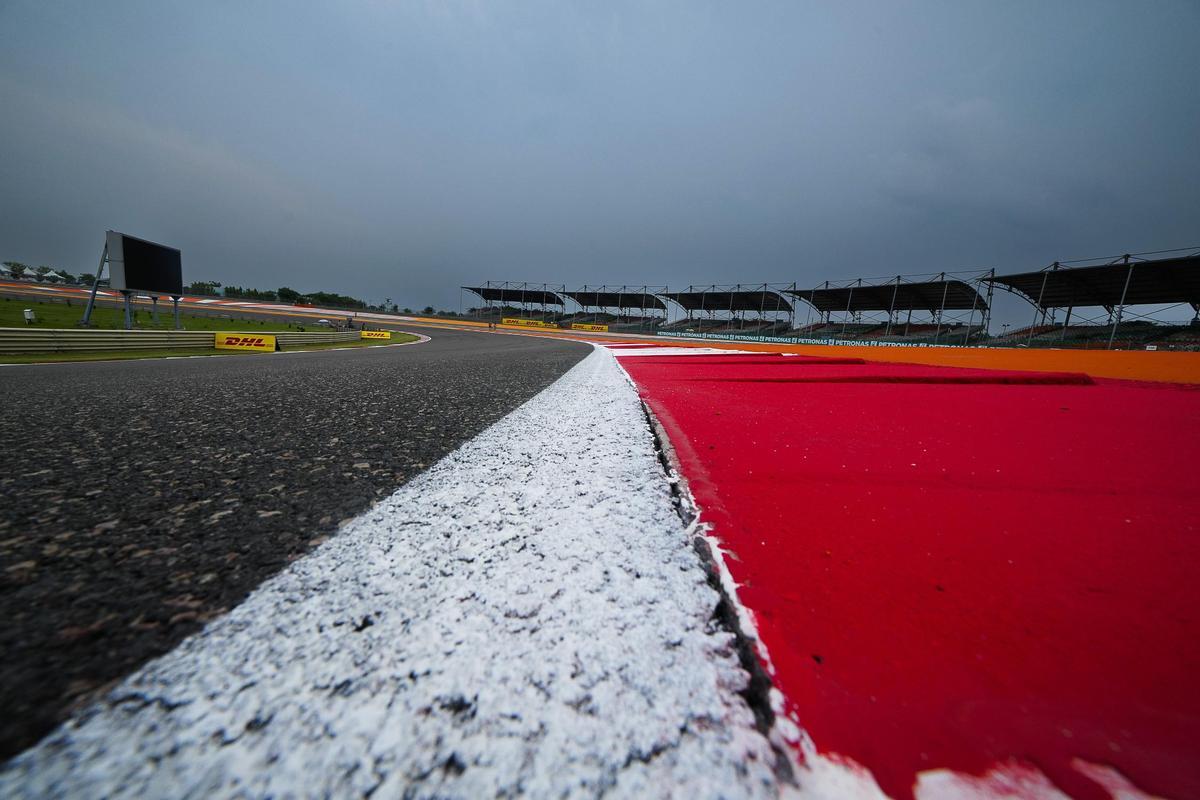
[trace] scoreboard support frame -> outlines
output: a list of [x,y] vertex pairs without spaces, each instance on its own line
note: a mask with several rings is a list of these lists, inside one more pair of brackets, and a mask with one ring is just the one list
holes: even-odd
[[90,327],[90,319],[95,305],[95,301],[100,281],[103,275],[104,269],[108,262],[108,246],[106,241],[102,253],[97,271],[95,276],[84,315],[80,323],[81,327]]
[[[91,327],[91,317],[94,310],[99,286],[103,276],[105,267],[109,264],[109,258],[110,254],[107,235],[83,317],[79,324],[82,327]],[[123,298],[124,318],[124,327],[128,330],[133,328],[132,298],[135,290],[125,289],[119,289]],[[174,328],[178,330],[182,329],[179,305],[182,295],[171,294],[174,320]],[[152,303],[152,319],[156,325],[158,321],[157,306],[159,295],[155,294],[150,296]]]

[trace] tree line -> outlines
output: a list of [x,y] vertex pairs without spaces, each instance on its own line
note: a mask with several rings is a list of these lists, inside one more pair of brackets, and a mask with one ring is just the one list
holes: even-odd
[[[337,293],[320,291],[303,293],[286,286],[273,290],[266,290],[228,285],[215,281],[195,281],[184,287],[185,293],[211,296],[222,294],[226,297],[258,301],[276,301],[295,304],[306,304],[397,313],[412,314],[414,309],[406,307],[402,309],[389,298],[379,305],[373,305],[354,297]],[[2,264],[12,278],[21,279],[28,276],[45,281],[89,285],[95,282],[95,275],[91,273],[82,273],[75,275],[63,269],[44,265],[33,267],[18,261],[6,261]],[[437,311],[430,305],[419,311],[425,315],[458,316],[456,311]]]
[[81,283],[94,283],[95,275],[90,273],[83,273],[75,275],[64,269],[43,265],[34,267],[24,263],[15,261],[4,261],[3,265],[8,274],[13,278],[21,279],[27,276],[50,282]]
[[360,309],[367,309],[372,307],[369,303],[354,297],[337,293],[320,291],[303,293],[286,286],[273,290],[267,290],[223,284],[215,281],[196,281],[185,287],[185,291],[190,294],[213,295],[221,294],[226,297],[259,301],[278,301],[296,304],[318,304]]

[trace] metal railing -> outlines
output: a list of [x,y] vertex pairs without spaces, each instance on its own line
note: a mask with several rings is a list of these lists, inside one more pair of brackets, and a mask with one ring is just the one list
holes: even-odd
[[[62,329],[31,328],[0,328],[0,353],[44,353],[213,348],[215,331]],[[273,332],[261,332],[275,336],[280,347],[284,349],[300,345],[356,341],[361,337],[357,331]]]
[[291,346],[310,344],[356,341],[361,338],[358,330],[350,331],[277,332],[273,333],[269,331],[264,332],[275,336],[280,348],[285,349]]
[[177,349],[214,347],[214,334],[210,331],[165,331],[14,328],[0,328],[0,352],[9,353]]

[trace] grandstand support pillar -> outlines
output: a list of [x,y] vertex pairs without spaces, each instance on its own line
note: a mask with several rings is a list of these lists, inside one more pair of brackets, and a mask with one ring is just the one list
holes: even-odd
[[1062,336],[1060,337],[1060,341],[1066,340],[1067,332],[1073,309],[1073,306],[1068,306],[1066,312],[1062,327]]
[[1037,323],[1037,319],[1039,311],[1044,315],[1046,310],[1041,305],[1043,298],[1046,285],[1050,271],[1058,268],[1060,262],[1054,262],[1051,269],[1044,271],[1043,281],[1040,289],[1038,299],[1035,305],[1035,314],[1030,326],[1027,343],[1031,343]]
[[976,291],[973,300],[972,307],[968,319],[963,344],[965,346],[969,344],[971,332],[971,328],[973,321],[973,317],[976,309],[978,297],[978,291]]
[[182,327],[180,321],[180,316],[179,307],[180,297],[173,295],[172,297],[174,320],[174,328],[179,331]]
[[940,331],[942,324],[942,319],[944,315],[945,304],[948,292],[949,283],[945,282],[945,272],[940,274],[940,279],[944,284],[943,296],[937,317],[937,327],[935,331],[934,344],[937,344],[940,338]]
[[885,331],[885,336],[890,335],[891,327],[892,327],[896,300],[901,279],[901,276],[897,275],[896,281],[888,313],[888,322]]
[[[852,304],[853,292],[855,287],[851,285],[850,290],[848,295],[848,299],[846,311],[846,317],[843,323],[842,338],[845,339],[847,326],[850,316],[850,311]],[[859,285],[861,285],[861,277],[858,281]]]
[[1129,267],[1121,298],[1116,310],[1114,317],[1113,326],[1111,331],[1106,349],[1111,349],[1114,341],[1117,328],[1120,323],[1123,313],[1123,309],[1134,268],[1134,263],[1130,260],[1130,256],[1127,253],[1124,258]]
[[[761,289],[760,302],[759,332],[760,338],[765,336],[762,326],[762,323],[764,316],[766,289],[766,284],[764,283]],[[777,308],[776,313],[777,315]]]
[[990,326],[994,284],[995,270],[994,268],[989,271],[989,277],[986,301],[987,308],[984,311],[984,337],[990,337]]

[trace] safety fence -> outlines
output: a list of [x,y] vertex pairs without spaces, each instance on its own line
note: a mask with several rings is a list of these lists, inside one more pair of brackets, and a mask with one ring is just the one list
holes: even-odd
[[286,349],[287,347],[300,345],[351,341],[355,341],[361,338],[375,338],[360,336],[360,331],[325,331],[303,332],[277,332],[273,334],[280,347]]
[[935,347],[951,347],[956,345],[878,340],[859,340],[847,339],[741,335],[730,333],[716,333],[677,331],[659,331],[658,335],[671,338],[700,339],[786,344],[855,346],[864,347],[928,348]]
[[[216,331],[56,329],[26,328],[0,328],[0,353],[33,353],[214,348]],[[360,331],[319,331],[315,332],[271,332],[281,348],[302,345],[354,341],[360,338]]]

